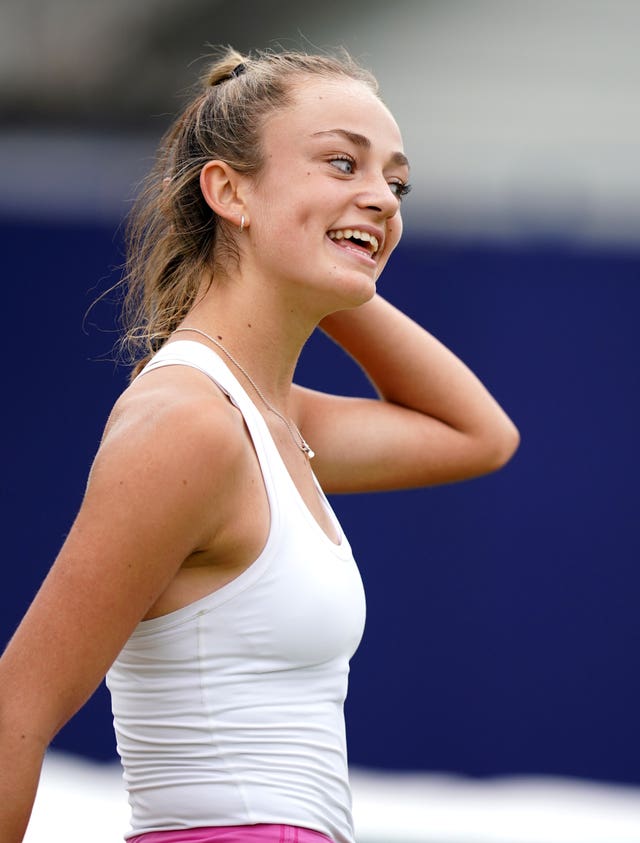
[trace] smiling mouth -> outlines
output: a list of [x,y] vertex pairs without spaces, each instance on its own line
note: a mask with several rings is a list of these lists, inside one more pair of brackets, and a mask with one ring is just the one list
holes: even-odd
[[373,235],[365,231],[361,231],[357,229],[347,229],[330,230],[326,235],[331,239],[337,241],[346,240],[353,244],[367,253],[370,257],[374,257],[378,251],[379,247],[378,239]]

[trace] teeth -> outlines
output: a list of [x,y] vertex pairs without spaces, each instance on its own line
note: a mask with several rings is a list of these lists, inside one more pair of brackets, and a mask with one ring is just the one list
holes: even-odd
[[379,245],[378,239],[373,235],[365,231],[361,231],[357,229],[345,229],[341,230],[333,230],[328,233],[329,238],[337,240],[354,238],[364,242],[370,242],[372,249],[372,254],[374,254],[378,251]]

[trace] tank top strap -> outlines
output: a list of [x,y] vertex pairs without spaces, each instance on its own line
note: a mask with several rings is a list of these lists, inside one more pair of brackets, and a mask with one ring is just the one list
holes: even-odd
[[138,375],[136,380],[149,372],[162,367],[173,365],[185,365],[197,369],[210,378],[227,396],[231,402],[241,412],[251,436],[261,468],[273,516],[277,509],[278,498],[281,493],[281,477],[284,466],[264,419],[251,399],[221,357],[202,343],[190,340],[179,340],[164,346],[160,349]]
[[155,369],[170,365],[184,365],[192,367],[204,373],[223,391],[242,414],[252,439],[259,461],[269,501],[273,524],[283,525],[293,512],[298,512],[320,540],[329,543],[333,552],[346,557],[351,554],[351,549],[338,520],[313,473],[314,482],[323,505],[333,523],[339,538],[339,544],[333,543],[318,524],[297,489],[280,454],[264,419],[254,403],[221,357],[211,349],[199,342],[191,340],[179,340],[162,347],[139,374],[138,378]]
[[246,410],[249,417],[255,416],[263,421],[255,405],[227,365],[219,355],[200,342],[188,340],[179,340],[162,347],[142,370],[136,379],[155,369],[169,365],[187,365],[201,371],[216,383],[242,413]]

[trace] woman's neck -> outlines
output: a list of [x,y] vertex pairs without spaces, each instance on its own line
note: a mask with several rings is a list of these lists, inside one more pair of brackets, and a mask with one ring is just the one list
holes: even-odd
[[[244,285],[229,281],[216,286],[211,285],[190,310],[180,328],[197,328],[213,339],[212,345],[222,348],[238,371],[244,370],[274,406],[286,412],[291,384],[301,350],[317,323],[308,315],[304,316],[297,311],[294,302],[280,302],[272,293],[267,297]],[[206,338],[194,332],[191,338],[207,342]],[[190,337],[185,332],[181,337]]]

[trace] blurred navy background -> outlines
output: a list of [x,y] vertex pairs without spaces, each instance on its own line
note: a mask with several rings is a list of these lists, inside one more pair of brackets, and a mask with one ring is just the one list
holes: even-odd
[[[460,105],[461,90],[447,75],[457,58],[472,55],[466,71],[485,67],[477,50],[491,38],[516,45],[524,23],[499,3],[397,3],[395,31],[379,26],[371,45],[353,31],[330,40],[372,52],[370,66],[383,65],[390,103],[403,127],[420,96],[430,97],[419,124],[409,124],[407,147],[424,194],[407,199],[407,234],[383,277],[379,290],[451,346],[483,379],[521,428],[522,449],[501,473],[455,486],[333,500],[359,560],[369,599],[366,638],[353,662],[347,712],[351,763],[381,768],[450,771],[477,776],[516,773],[564,775],[640,784],[639,732],[640,682],[635,656],[640,643],[638,494],[640,406],[637,320],[640,309],[640,244],[635,170],[628,164],[635,135],[596,115],[592,136],[575,137],[563,154],[544,145],[522,152],[514,125],[531,141],[527,120],[514,112],[490,134],[493,100],[484,98],[481,113]],[[123,255],[120,222],[127,195],[114,213],[112,192],[132,183],[120,146],[103,147],[74,187],[56,174],[59,149],[94,147],[70,132],[71,118],[25,162],[17,155],[39,131],[30,124],[33,104],[26,99],[3,122],[0,210],[4,316],[3,484],[5,579],[0,595],[0,639],[4,644],[27,607],[73,520],[107,414],[127,376],[113,361],[115,308],[107,301],[89,306],[116,279]],[[115,753],[107,694],[103,687],[56,739],[55,746],[95,758],[112,759]],[[314,336],[300,364],[299,381],[340,392],[367,392],[368,383],[329,341]],[[408,70],[376,45],[417,31],[410,15],[427,14],[432,64],[445,70],[416,77],[416,52],[407,51]],[[192,35],[186,57],[197,55],[205,39],[243,44],[225,3],[217,3],[228,29]],[[582,9],[618,11],[619,37],[628,29],[620,12],[630,4],[583,3]],[[550,55],[518,54],[544,76]],[[541,2],[535,37],[562,25],[545,17]],[[595,16],[582,44],[587,54],[597,33],[607,36]],[[514,140],[507,176],[496,171]],[[492,70],[513,68],[504,49]],[[97,114],[88,105],[83,117],[96,133]],[[557,97],[558,87],[540,85],[537,96]],[[459,141],[459,149],[445,143],[444,123]],[[476,35],[454,51],[453,34]],[[625,55],[618,40],[602,56]],[[524,90],[527,115],[538,101]],[[558,128],[539,123],[549,139]],[[463,111],[470,118],[463,128],[456,123]],[[492,90],[508,96],[502,79]],[[186,48],[184,31],[173,50]],[[573,96],[577,115],[585,104]],[[512,40],[500,40],[507,24]],[[136,152],[142,171],[149,162]],[[91,193],[92,177],[103,187]]]
[[[368,594],[369,617],[364,641],[353,665],[348,711],[352,763],[381,767],[451,770],[477,775],[520,772],[552,773],[640,783],[639,737],[640,675],[634,663],[640,641],[637,498],[640,358],[636,326],[640,297],[639,254],[524,243],[507,247],[410,240],[401,246],[384,277],[381,291],[431,329],[470,363],[512,414],[524,439],[516,459],[496,476],[428,490],[333,499],[359,558]],[[0,606],[3,638],[14,628],[56,553],[73,518],[106,416],[126,377],[111,361],[110,308],[105,303],[84,314],[121,256],[119,238],[112,228],[86,225],[5,224],[0,235],[5,269],[4,480],[2,485],[7,573]],[[114,756],[108,701],[103,689],[56,739],[56,746],[101,758]],[[328,340],[318,336],[309,346],[300,365],[301,381],[346,392],[368,390],[361,375]]]

